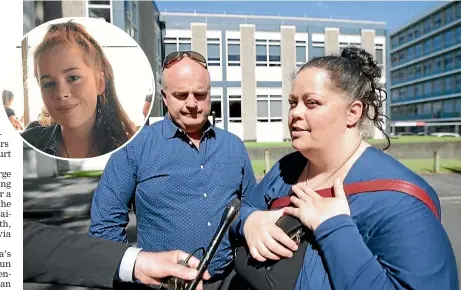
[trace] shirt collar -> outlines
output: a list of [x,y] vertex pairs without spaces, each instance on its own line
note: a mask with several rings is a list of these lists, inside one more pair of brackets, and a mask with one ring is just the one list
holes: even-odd
[[[186,133],[173,122],[168,113],[164,116],[163,131],[167,139],[170,139],[175,137],[179,135],[180,134],[186,135]],[[204,126],[203,135],[214,136],[215,134],[214,128],[212,124],[207,120]]]

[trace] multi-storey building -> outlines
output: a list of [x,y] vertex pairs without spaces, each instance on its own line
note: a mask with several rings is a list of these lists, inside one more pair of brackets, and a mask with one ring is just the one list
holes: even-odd
[[394,132],[430,133],[439,131],[460,133],[461,117],[461,1],[452,1],[447,3],[446,2],[394,32],[390,36],[390,58],[389,73],[390,79],[388,89],[390,93],[391,122]]
[[[184,13],[161,12],[161,19],[165,24],[164,39],[165,54],[178,50],[193,50],[204,54],[208,59],[212,85],[211,93],[212,109],[216,114],[218,126],[234,133],[245,141],[256,141],[261,142],[286,140],[290,138],[287,122],[288,118],[288,104],[287,97],[290,92],[291,80],[296,68],[315,57],[330,54],[339,54],[342,48],[350,45],[362,47],[374,55],[381,67],[385,70],[386,40],[385,22],[326,19],[216,14]],[[379,134],[370,125],[368,134],[380,138]],[[385,75],[380,81],[383,88],[385,83]]]

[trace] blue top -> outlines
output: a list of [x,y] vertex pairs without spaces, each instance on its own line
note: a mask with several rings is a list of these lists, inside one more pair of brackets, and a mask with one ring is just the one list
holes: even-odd
[[[131,142],[111,156],[96,190],[92,201],[90,235],[114,241],[127,242],[127,238],[125,228],[128,222],[128,213],[133,196],[135,200],[135,209],[137,220],[137,236],[138,246],[149,251],[166,251],[179,249],[191,253],[199,247],[207,248],[218,227],[225,208],[239,193],[244,194],[255,186],[256,182],[249,157],[242,141],[236,136],[228,132],[212,126],[208,122],[200,143],[199,151],[183,131],[174,124],[169,117],[165,117],[162,121],[146,126]],[[210,264],[209,271],[211,275],[220,274],[232,262],[233,258],[228,235],[226,235]],[[200,251],[196,257],[201,257]]]
[[[351,216],[345,215],[336,216],[322,223],[313,233],[313,248],[311,243],[306,251],[303,265],[296,284],[296,290],[317,289],[431,289],[458,290],[458,276],[454,253],[447,235],[440,221],[424,203],[407,194],[391,191],[363,193],[347,197],[351,210]],[[242,225],[250,213],[257,209],[265,211],[272,200],[287,195],[291,187],[297,180],[307,161],[300,153],[296,152],[284,157],[278,162],[252,192],[245,196],[240,218]],[[440,203],[436,193],[423,179],[404,166],[392,157],[373,147],[368,147],[351,168],[345,179],[345,184],[378,179],[398,179],[410,182],[424,189],[434,202],[440,214]],[[236,229],[243,235],[243,226]]]

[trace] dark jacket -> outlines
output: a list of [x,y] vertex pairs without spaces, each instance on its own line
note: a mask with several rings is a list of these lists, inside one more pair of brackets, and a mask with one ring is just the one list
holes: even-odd
[[112,288],[118,276],[117,271],[121,260],[126,250],[131,245],[99,239],[82,234],[75,233],[67,229],[35,223],[26,222],[23,226],[23,246],[24,250],[23,259],[24,264],[23,273],[23,282],[52,283],[62,285],[70,285],[90,287]]
[[58,145],[61,140],[61,130],[59,124],[55,124],[50,126],[38,126],[28,129],[21,134],[25,141],[26,141],[31,145],[39,150],[51,155],[56,155]]

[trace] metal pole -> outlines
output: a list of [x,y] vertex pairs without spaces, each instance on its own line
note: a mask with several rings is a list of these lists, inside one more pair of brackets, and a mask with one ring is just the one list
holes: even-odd
[[270,169],[270,156],[269,149],[265,149],[264,153],[265,161],[265,174],[267,174]]
[[214,127],[216,123],[216,112],[214,111],[212,111],[212,123]]
[[439,173],[439,170],[440,160],[438,151],[434,151],[433,169],[434,174],[435,173]]

